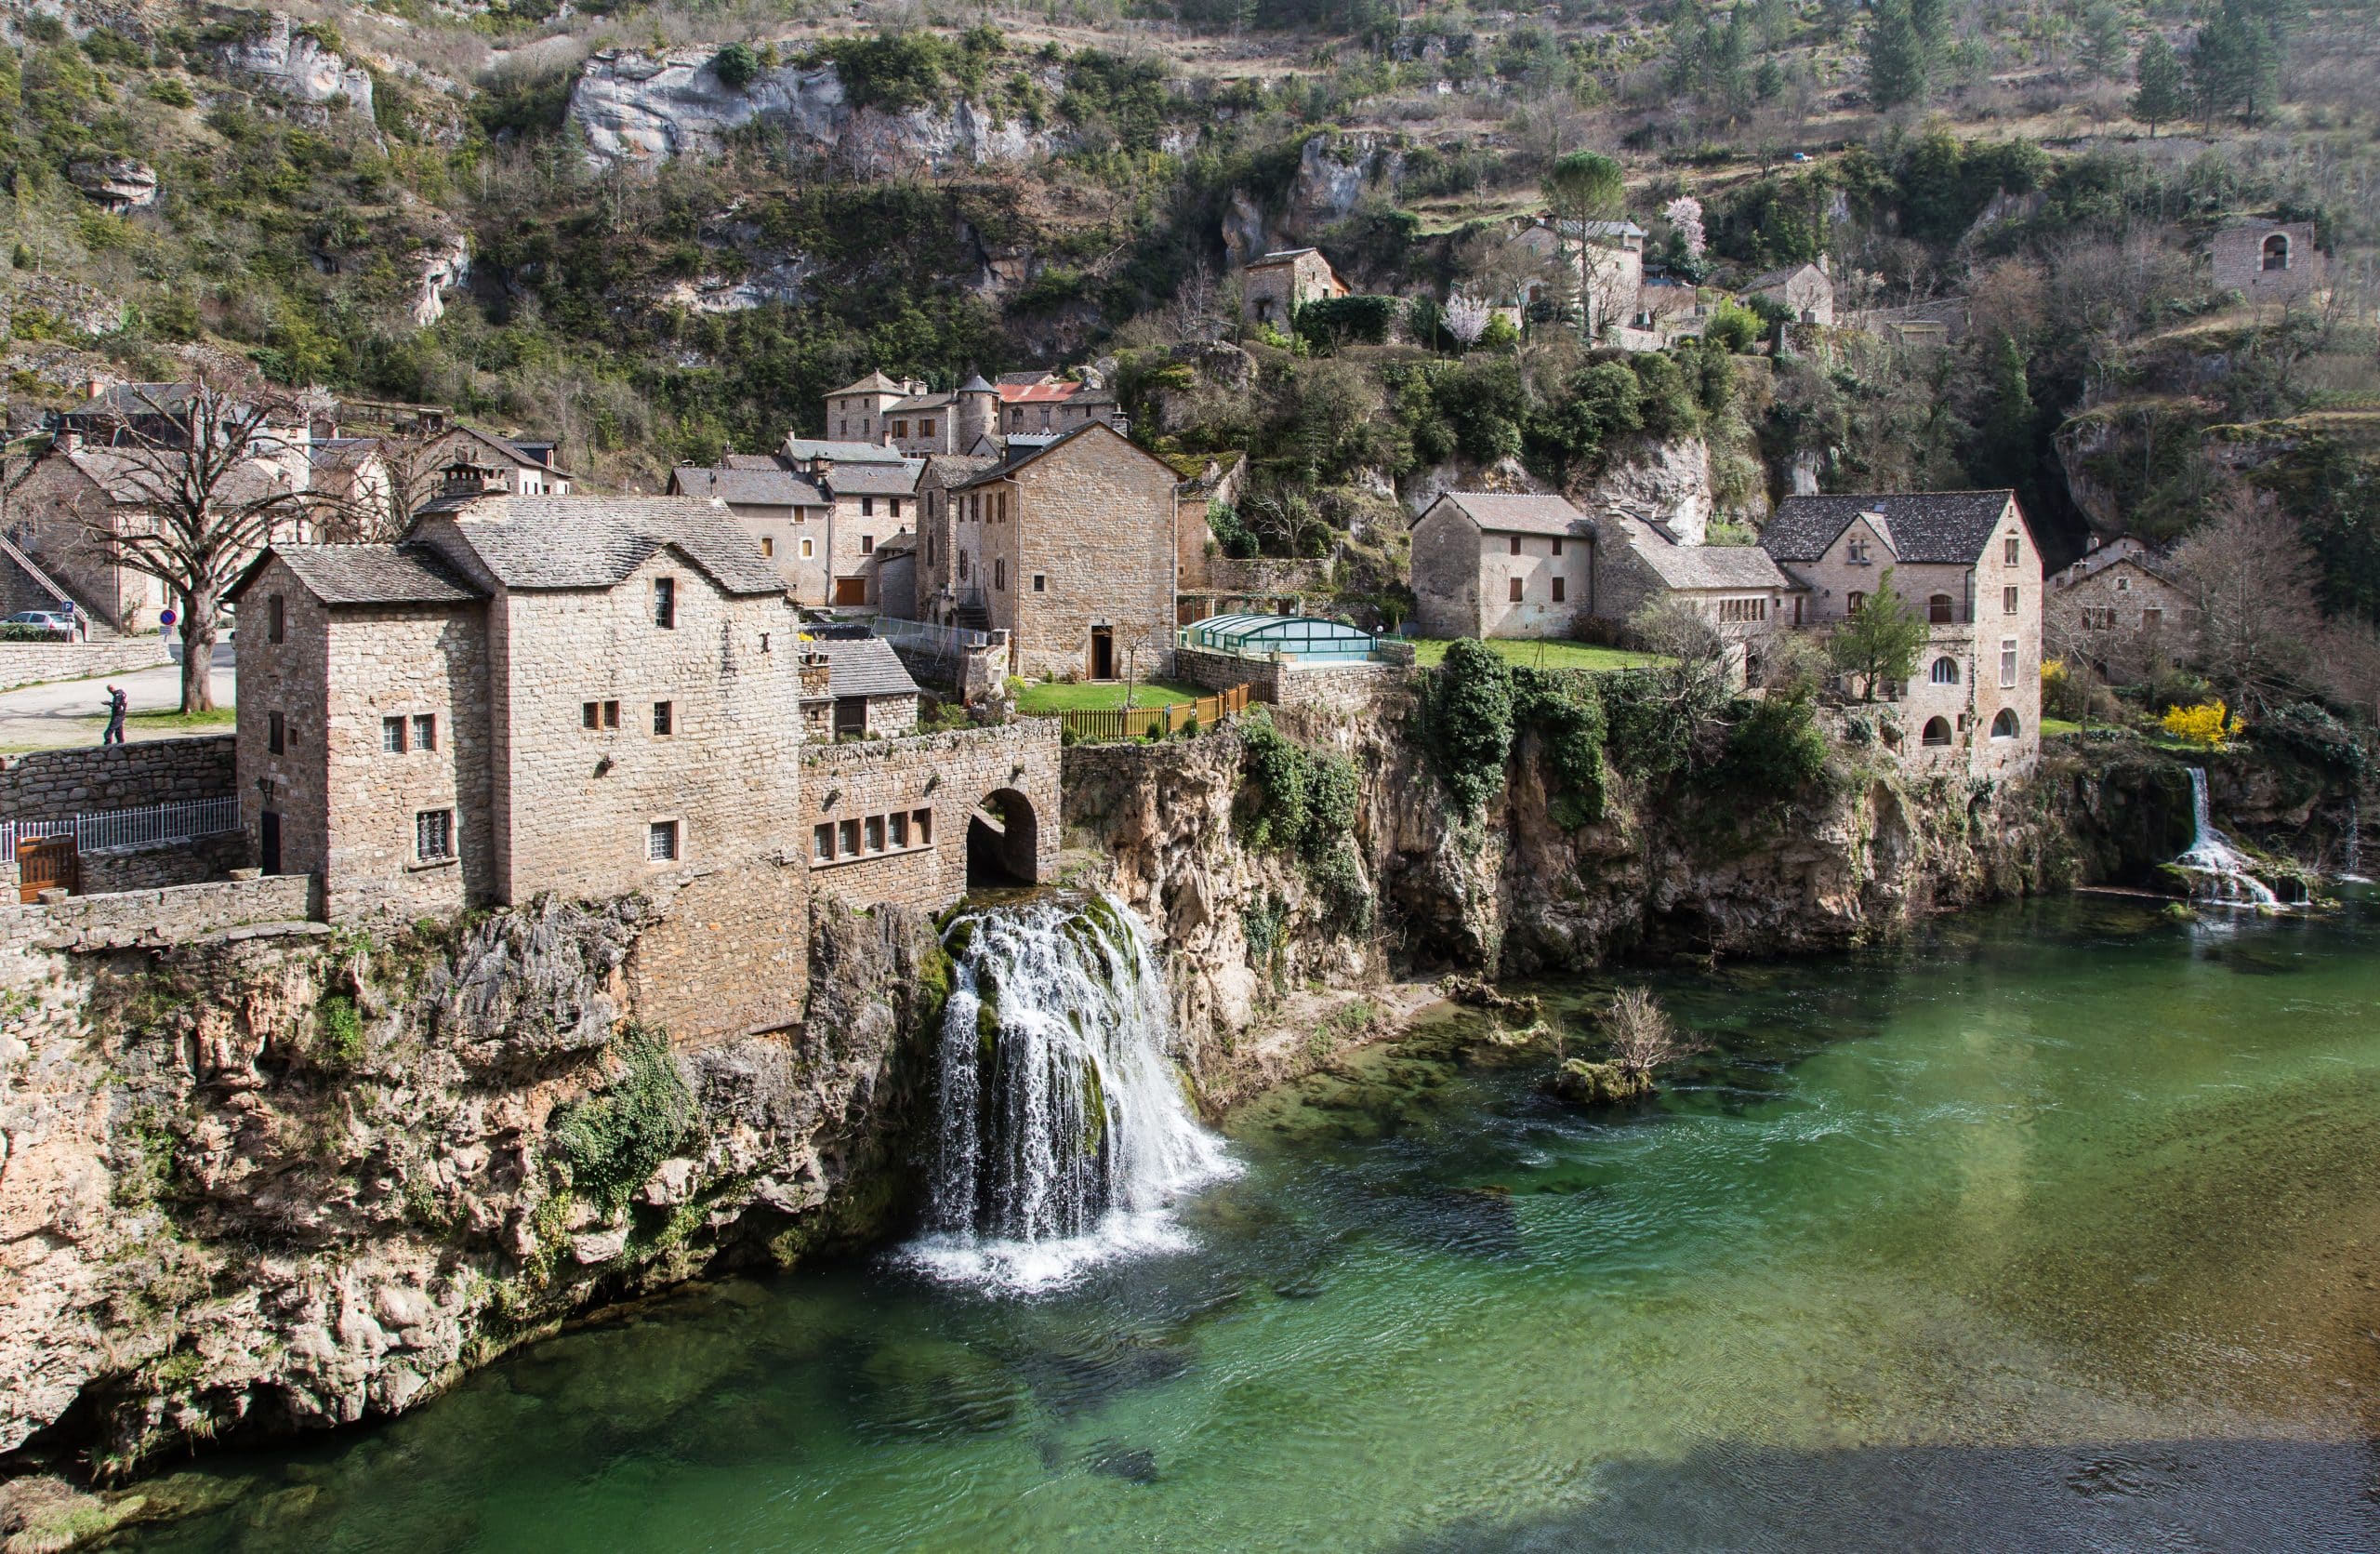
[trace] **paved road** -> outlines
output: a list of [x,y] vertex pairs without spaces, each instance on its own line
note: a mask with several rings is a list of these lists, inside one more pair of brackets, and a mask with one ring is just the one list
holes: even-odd
[[[46,684],[0,692],[0,752],[98,743],[103,728],[107,684],[125,686],[132,711],[178,708],[180,695],[179,646],[173,645],[177,662],[82,681]],[[213,697],[218,708],[233,705],[235,648],[226,643],[216,645],[211,671]],[[169,727],[144,727],[136,721],[127,724],[128,739],[178,737],[192,731]]]

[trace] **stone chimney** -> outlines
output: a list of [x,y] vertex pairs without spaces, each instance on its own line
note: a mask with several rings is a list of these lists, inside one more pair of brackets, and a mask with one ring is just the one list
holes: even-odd
[[831,674],[829,659],[813,646],[804,646],[798,657],[799,697],[803,700],[826,699],[831,696]]
[[468,498],[504,493],[505,489],[503,472],[492,466],[479,463],[466,457],[444,467],[438,495],[443,499]]

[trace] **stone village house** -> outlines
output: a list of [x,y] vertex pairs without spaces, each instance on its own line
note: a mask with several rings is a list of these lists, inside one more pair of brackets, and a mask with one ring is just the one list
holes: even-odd
[[998,438],[1012,433],[1059,435],[1096,421],[1125,430],[1115,393],[1087,368],[1073,378],[1047,372],[1007,373],[993,383],[974,375],[954,392],[935,392],[919,381],[892,379],[878,371],[825,396],[826,422],[829,437],[879,443],[912,458],[939,454],[961,455],[998,452]]
[[1192,511],[1177,497],[1183,479],[1174,468],[1104,423],[1092,422],[1052,442],[1011,447],[999,458],[932,458],[920,482],[915,568],[917,610],[924,619],[1010,634],[1012,671],[1031,677],[1105,679],[1164,674],[1170,664],[1182,554],[1203,554],[1207,537],[1202,505]]
[[1241,272],[1241,314],[1244,324],[1265,325],[1285,331],[1294,328],[1297,311],[1310,303],[1348,296],[1350,289],[1318,248],[1303,247],[1270,252],[1249,263]]
[[1926,619],[1928,634],[1911,684],[1886,689],[1903,722],[1904,754],[1937,768],[1957,766],[1977,778],[2014,777],[2031,770],[2039,752],[2043,581],[2040,551],[2012,491],[1795,496],[1783,498],[1761,534],[1761,546],[1796,585],[1793,625],[1839,623],[1874,591],[1884,570],[1894,569],[1893,589]]
[[[257,858],[268,872],[314,874],[328,919],[443,916],[473,905],[522,903],[546,891],[585,900],[642,896],[659,911],[623,971],[678,1033],[774,1029],[798,1019],[806,981],[803,927],[813,876],[831,870],[845,898],[944,906],[964,886],[973,832],[1014,878],[1044,879],[1054,863],[1057,808],[1054,723],[827,745],[839,726],[880,737],[915,727],[916,686],[870,649],[804,644],[780,575],[723,504],[681,498],[530,498],[457,487],[423,509],[402,543],[270,549],[242,578],[236,774]],[[824,786],[803,786],[813,746],[838,761]],[[861,811],[860,793],[899,809]]]
[[2209,245],[2214,287],[2217,292],[2239,291],[2254,302],[2298,300],[2322,288],[2326,278],[2327,259],[2316,246],[2316,231],[2311,222],[2240,222],[2216,233]]
[[[878,456],[845,461],[826,445],[805,445],[807,457],[730,455],[717,467],[681,466],[671,472],[668,494],[723,502],[744,525],[765,558],[774,564],[796,602],[814,608],[836,607],[886,611],[876,547],[913,529],[917,511],[917,485],[924,464],[887,449],[871,450]],[[906,594],[898,590],[888,613],[906,614]]]
[[2082,557],[2049,578],[2044,618],[2045,650],[2054,656],[2079,655],[2103,674],[2131,671],[2160,652],[2176,646],[2196,631],[2195,609],[2187,591],[2166,575],[2157,555],[2138,538],[2127,536],[2094,545]]

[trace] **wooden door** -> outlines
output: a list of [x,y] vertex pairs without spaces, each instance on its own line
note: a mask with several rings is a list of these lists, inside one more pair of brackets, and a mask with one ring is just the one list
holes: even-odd
[[20,903],[35,903],[44,889],[60,888],[72,891],[78,887],[79,860],[75,838],[69,836],[20,840],[17,853],[20,882]]
[[865,605],[866,590],[865,577],[839,577],[834,581],[833,604],[837,605]]
[[281,817],[277,812],[264,811],[260,817],[260,868],[264,875],[276,875],[282,872],[281,842]]

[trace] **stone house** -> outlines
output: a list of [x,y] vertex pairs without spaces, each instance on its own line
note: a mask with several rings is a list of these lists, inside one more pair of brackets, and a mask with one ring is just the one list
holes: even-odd
[[522,443],[477,429],[455,426],[424,442],[415,460],[425,470],[442,470],[462,461],[495,471],[496,483],[508,493],[522,496],[568,496],[575,477],[557,463],[557,445],[544,442]]
[[838,441],[881,444],[888,440],[886,418],[892,405],[926,392],[923,383],[892,379],[879,371],[871,371],[860,379],[826,395],[826,437]]
[[[1607,339],[1626,349],[1652,349],[1659,343],[1646,344],[1646,331],[1632,331],[1632,324],[1643,312],[1646,230],[1630,219],[1559,222],[1549,216],[1527,219],[1514,233],[1514,240],[1550,263],[1559,256],[1575,275],[1590,338],[1600,342]],[[1520,299],[1524,306],[1535,299],[1535,286]]]
[[2080,655],[2102,674],[2127,671],[2162,651],[2172,651],[2196,632],[2196,613],[2188,593],[2166,574],[2158,556],[2139,539],[2127,536],[2094,545],[2082,557],[2049,578],[2044,631],[2047,651],[2055,656]]
[[1684,542],[1666,526],[1614,512],[1597,520],[1596,570],[1593,609],[1597,618],[1624,622],[1645,605],[1669,600],[1681,600],[1705,611],[1731,641],[1745,643],[1787,624],[1797,588],[1767,552],[1754,546],[1717,546]]
[[1060,723],[1054,718],[1032,718],[998,726],[899,737],[810,744],[803,751],[800,790],[810,887],[851,902],[893,902],[933,912],[957,900],[972,882],[1033,883],[1055,879],[1060,840]]
[[1293,327],[1298,310],[1312,302],[1347,296],[1351,290],[1320,251],[1311,246],[1270,252],[1252,261],[1241,272],[1241,318],[1249,325],[1263,325],[1286,331]]
[[402,545],[300,547],[267,552],[235,588],[250,627],[239,633],[238,786],[252,801],[258,857],[270,870],[320,873],[333,917],[522,902],[545,890],[589,899],[680,886],[751,869],[796,839],[791,794],[800,741],[798,621],[777,575],[722,506],[678,498],[560,498],[456,492],[426,506]]
[[1086,370],[1072,378],[1042,370],[1003,375],[994,383],[975,374],[953,392],[933,392],[916,380],[893,380],[878,372],[826,396],[827,425],[833,436],[874,440],[907,458],[998,452],[1006,433],[1058,435],[1096,420],[1124,430],[1115,395],[1095,374]]
[[1162,673],[1170,662],[1181,525],[1204,528],[1203,517],[1183,511],[1178,472],[1106,424],[1094,421],[1045,445],[1010,450],[998,458],[936,458],[922,479],[916,591],[922,618],[1010,633],[1013,671],[1034,677],[1104,679]]
[[2316,244],[2316,231],[2311,222],[2241,222],[2217,232],[2210,242],[2210,259],[2215,291],[2239,291],[2252,301],[2285,301],[2300,299],[2324,286],[2328,261]]
[[872,600],[880,615],[899,619],[916,619],[916,564],[917,536],[906,529],[889,538],[878,542],[867,565]]
[[1593,611],[1596,587],[1595,525],[1559,495],[1514,495],[1448,491],[1427,508],[1411,530],[1411,574],[1416,601],[1414,622],[1419,634],[1433,638],[1480,637],[1568,638]]
[[1778,269],[1756,276],[1742,286],[1740,294],[1749,299],[1758,299],[1784,311],[1794,323],[1831,325],[1835,322],[1834,288],[1827,263],[1823,260]]
[[1761,536],[1761,546],[1801,590],[1793,595],[1794,625],[1832,626],[1860,605],[1891,569],[1893,590],[1926,618],[1929,636],[1908,686],[1884,688],[1900,711],[1905,755],[1935,769],[1959,768],[1978,778],[2015,777],[2030,770],[2039,754],[2043,578],[2039,546],[2012,491],[1792,496],[1780,501]]
[[833,606],[880,609],[879,577],[873,555],[879,542],[913,528],[918,521],[917,488],[924,468],[921,460],[906,460],[897,464],[868,463],[820,468],[817,477],[828,498],[826,526],[820,550],[829,575],[829,591],[822,602]]
[[844,463],[821,451],[800,462],[780,455],[729,455],[717,467],[681,466],[670,472],[668,494],[723,502],[751,536],[764,558],[776,565],[791,595],[804,605],[883,609],[875,547],[915,523],[917,484],[923,463],[893,457]]
[[803,643],[800,707],[805,735],[816,741],[850,737],[892,738],[916,732],[921,691],[887,642],[873,635],[824,636]]
[[[1004,437],[1017,435],[1058,436],[1097,421],[1124,432],[1128,428],[1113,391],[1088,371],[1078,379],[1045,373],[1005,374],[996,381],[999,398],[998,432]],[[978,452],[973,443],[956,445],[950,452]]]

